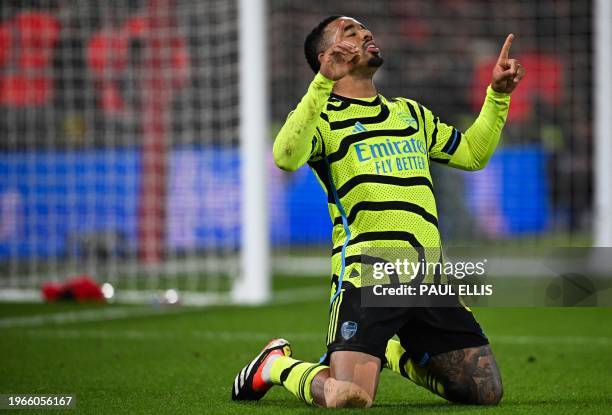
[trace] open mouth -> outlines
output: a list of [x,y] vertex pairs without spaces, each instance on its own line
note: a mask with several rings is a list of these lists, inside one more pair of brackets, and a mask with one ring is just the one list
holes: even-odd
[[373,42],[375,41],[369,41],[364,44],[364,48],[366,52],[375,53],[381,52],[378,46]]

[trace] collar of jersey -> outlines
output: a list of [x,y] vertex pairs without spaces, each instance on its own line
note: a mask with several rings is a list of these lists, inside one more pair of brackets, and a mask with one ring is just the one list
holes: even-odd
[[362,99],[352,98],[341,96],[334,93],[330,93],[330,98],[334,98],[339,100],[353,104],[365,106],[375,106],[380,105],[381,101],[380,95],[376,95],[375,97],[366,98]]

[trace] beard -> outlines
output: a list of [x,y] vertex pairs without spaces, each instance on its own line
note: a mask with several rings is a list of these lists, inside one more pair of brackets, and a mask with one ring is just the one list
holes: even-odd
[[375,54],[368,60],[367,65],[369,67],[377,68],[381,66],[384,62],[384,60],[380,55],[376,54]]

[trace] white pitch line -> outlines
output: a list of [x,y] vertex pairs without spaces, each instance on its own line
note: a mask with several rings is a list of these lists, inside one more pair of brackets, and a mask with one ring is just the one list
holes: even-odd
[[192,308],[164,308],[142,307],[125,307],[115,308],[106,308],[83,310],[48,314],[40,314],[28,316],[21,316],[0,318],[0,329],[42,326],[50,324],[60,325],[73,323],[103,321],[129,318],[154,315],[163,315],[171,313],[184,312],[195,310]]
[[[47,329],[34,330],[30,329],[24,332],[13,333],[17,336],[24,335],[28,337],[47,338],[76,339],[90,338],[99,339],[153,340],[172,340],[189,337],[231,342],[236,341],[266,341],[280,335],[289,339],[306,341],[315,340],[323,340],[324,334],[311,332],[301,333],[294,332],[274,333],[268,332],[246,331],[185,330],[181,331],[118,330],[92,330],[64,329],[58,328],[57,330]],[[612,346],[612,337],[598,336],[542,336],[520,335],[516,336],[506,335],[490,335],[493,345],[549,345],[572,346],[593,346],[608,347]]]
[[[16,336],[24,335],[28,337],[45,338],[76,339],[82,339],[86,338],[95,339],[116,339],[139,340],[176,340],[176,338],[185,338],[190,337],[200,339],[224,341],[230,342],[239,341],[268,341],[272,338],[279,337],[278,333],[253,332],[241,331],[234,332],[224,331],[195,331],[191,330],[177,331],[116,330],[92,330],[64,329],[58,328],[57,330],[45,329],[29,329],[23,332],[12,333]],[[295,340],[324,340],[324,334],[316,333],[281,333],[285,336]]]
[[[113,320],[155,315],[173,314],[197,311],[201,311],[202,307],[192,307],[189,301],[186,307],[180,305],[170,306],[120,307],[102,307],[98,309],[79,310],[59,313],[49,313],[26,316],[5,317],[0,319],[0,329],[43,326],[50,324],[59,325],[75,323]],[[318,288],[305,287],[278,291],[269,305],[278,305],[302,303],[325,298],[325,292]],[[209,301],[207,305],[213,305]]]

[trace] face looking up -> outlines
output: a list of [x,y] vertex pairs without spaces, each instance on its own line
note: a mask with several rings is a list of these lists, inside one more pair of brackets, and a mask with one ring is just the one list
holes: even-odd
[[372,34],[361,22],[349,17],[342,17],[333,21],[326,27],[324,41],[320,51],[320,55],[333,44],[343,41],[349,42],[357,47],[357,52],[353,61],[355,71],[365,67],[370,68],[377,68],[381,66],[383,62],[378,45],[375,42]]

